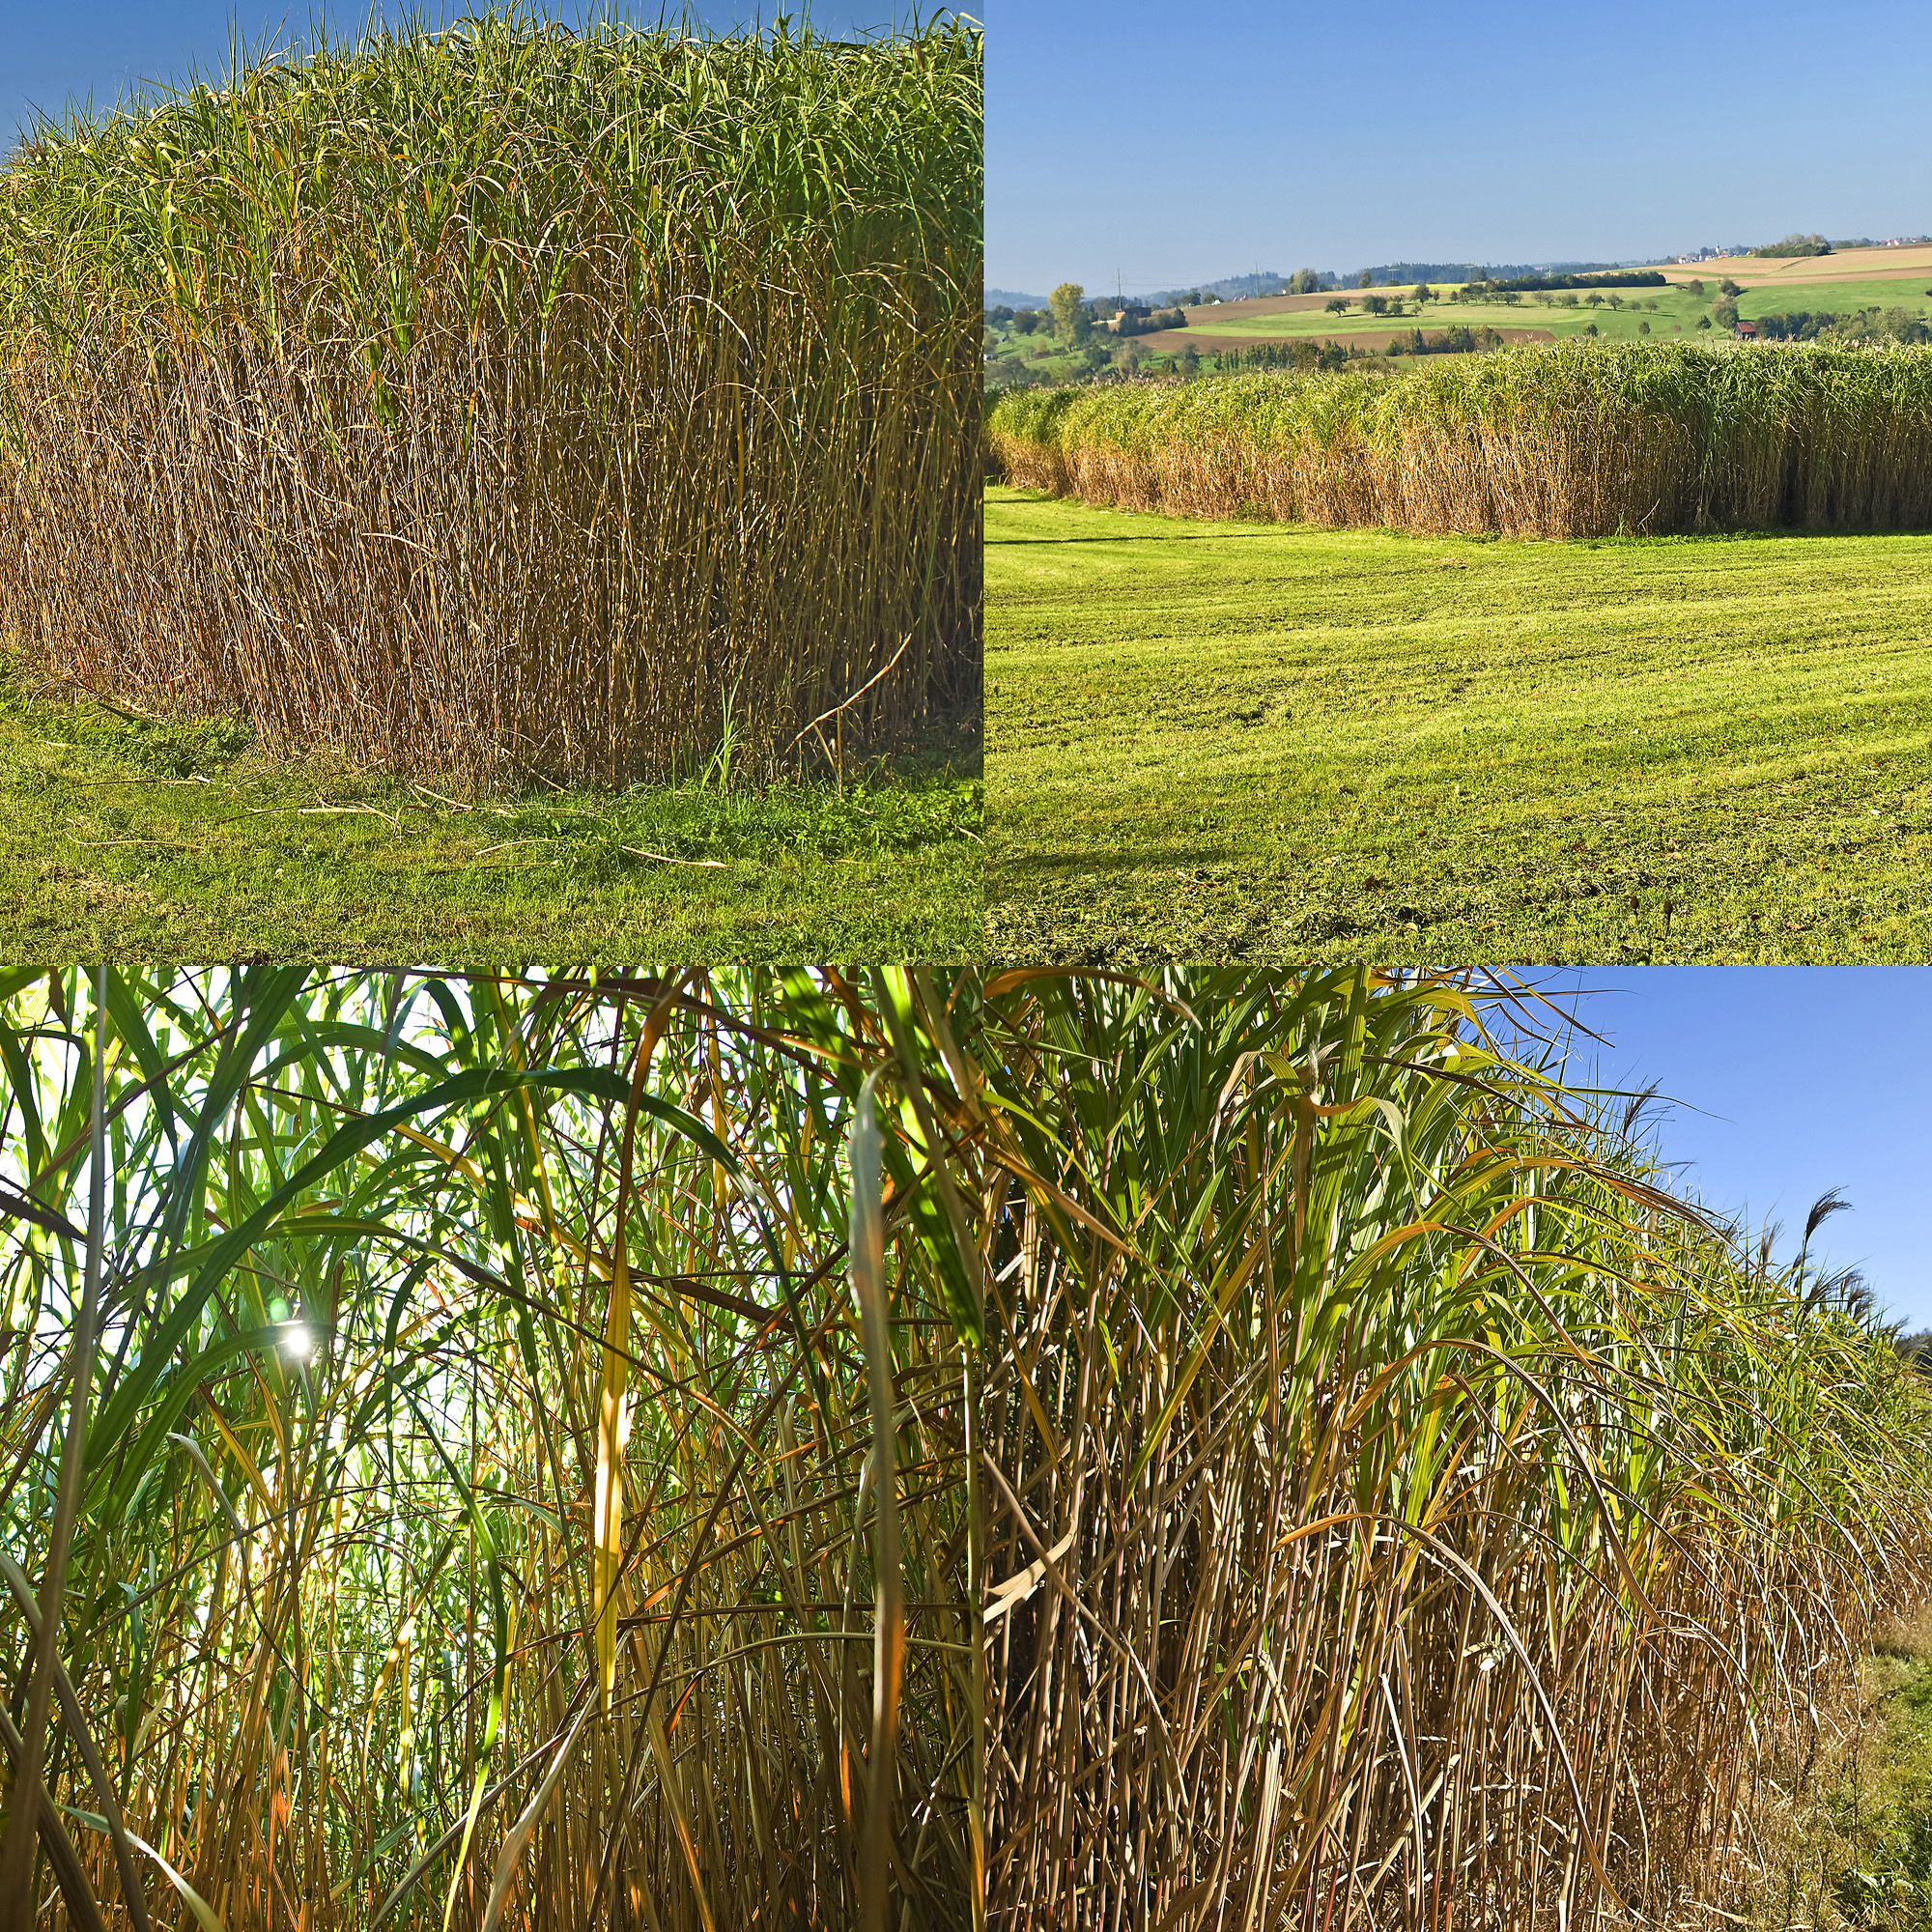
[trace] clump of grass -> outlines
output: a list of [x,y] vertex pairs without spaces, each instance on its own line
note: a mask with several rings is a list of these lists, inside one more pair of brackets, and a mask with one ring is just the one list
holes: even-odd
[[894,742],[977,693],[980,34],[964,19],[852,45],[781,25],[768,36],[714,39],[604,23],[577,35],[530,15],[484,13],[441,33],[421,27],[237,63],[228,77],[34,131],[0,176],[0,618],[51,671],[181,715],[245,714],[270,749],[322,744],[400,769],[625,782],[702,769],[727,742],[747,772]]
[[[980,1875],[974,1518],[964,1373],[980,1321],[976,1258],[938,1138],[973,1129],[959,1043],[978,995],[910,972],[445,979],[254,969],[172,976],[14,974],[0,982],[0,1653],[9,1683],[55,1682],[52,1729],[21,1699],[0,1721],[10,1809],[0,1832],[0,1904],[58,1899],[63,1923],[327,1928],[827,1927],[970,1932]],[[877,1094],[866,1186],[846,1151]]]
[[988,1062],[1001,1193],[989,1201],[991,1376],[981,1425],[996,1483],[988,1571],[988,1925],[1218,1923],[1317,1928],[1520,1928],[1598,1923],[1600,1910],[1666,1923],[1749,1812],[1758,1771],[1780,1744],[1804,1756],[1822,1696],[1850,1674],[1881,1614],[1924,1596],[1932,1575],[1932,1403],[1850,1283],[1785,1266],[1677,1198],[1628,1122],[1501,1043],[1535,1017],[1464,977],[1310,972],[1271,981],[1227,972],[1174,977],[1155,986],[1017,972],[989,981]]
[[254,743],[254,732],[245,720],[215,718],[189,723],[143,722],[136,730],[122,737],[122,755],[138,770],[157,776],[190,777],[207,776],[234,764]]
[[1824,530],[1919,528],[1932,525],[1932,349],[1570,342],[1390,374],[1263,375],[1003,394],[986,418],[990,451],[1009,482],[1131,508],[1192,515],[1553,537],[1786,526]]

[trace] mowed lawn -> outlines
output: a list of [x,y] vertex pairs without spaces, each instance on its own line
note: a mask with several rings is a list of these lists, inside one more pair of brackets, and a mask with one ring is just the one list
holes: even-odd
[[1428,962],[1924,962],[1932,952],[1932,537],[1750,536],[1536,543],[1178,521],[1111,512],[994,487],[988,499],[987,873],[989,949],[994,959],[1142,963],[1169,957]]
[[981,805],[976,730],[846,782],[644,788],[619,793],[541,788],[474,800],[450,796],[327,758],[264,759],[237,726],[155,724],[96,704],[38,696],[0,652],[0,965],[31,966],[99,955],[186,961],[249,957],[310,963],[469,967],[973,957],[983,946]]

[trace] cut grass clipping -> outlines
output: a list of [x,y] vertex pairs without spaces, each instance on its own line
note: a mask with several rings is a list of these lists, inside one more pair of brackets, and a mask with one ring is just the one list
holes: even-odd
[[245,713],[272,751],[319,745],[411,773],[526,774],[610,785],[690,777],[736,728],[749,766],[768,771],[895,742],[938,709],[977,702],[980,34],[964,19],[849,46],[793,29],[722,40],[604,22],[578,34],[520,12],[271,56],[112,114],[38,127],[0,176],[0,619],[52,672],[186,715]]
[[0,1660],[20,1696],[0,1719],[11,1805],[0,1847],[0,1911],[23,1931],[60,1896],[69,1928],[201,1926],[699,1932],[753,1925],[970,1932],[981,1872],[977,1618],[964,1371],[979,1322],[978,1253],[931,1151],[973,1117],[952,1075],[980,994],[908,974],[445,980],[253,969],[165,978],[0,977]]
[[1179,521],[994,490],[989,494],[988,945],[998,960],[1321,959],[1726,963],[1918,963],[1932,954],[1932,537],[1736,535],[1542,543]]
[[491,966],[511,960],[634,962],[641,952],[682,960],[965,959],[983,948],[982,793],[976,753],[962,770],[951,739],[848,770],[842,788],[829,777],[747,783],[726,758],[680,786],[509,786],[470,797],[318,753],[270,760],[241,720],[166,723],[90,700],[32,693],[0,657],[0,962],[249,957],[321,964]]
[[1790,526],[1818,530],[1922,528],[1932,524],[1932,348],[1563,343],[1551,349],[1526,347],[1395,374],[1260,375],[1003,393],[987,414],[989,449],[1011,483],[1129,508],[1189,515],[1550,537]]
[[1264,980],[1221,971],[1144,985],[1026,975],[994,980],[993,1118],[1010,1140],[991,1213],[985,1441],[995,1485],[988,1570],[988,1926],[1239,1924],[1333,1932],[1714,1922],[1677,1910],[1721,1887],[1708,1860],[1748,1837],[1755,1782],[1775,1754],[1806,1756],[1820,1694],[1848,1683],[1878,1617],[1925,1594],[1932,1545],[1932,1399],[1849,1282],[1788,1264],[1671,1196],[1662,1162],[1616,1112],[1505,1050],[1535,1015],[1474,980],[1355,972]]

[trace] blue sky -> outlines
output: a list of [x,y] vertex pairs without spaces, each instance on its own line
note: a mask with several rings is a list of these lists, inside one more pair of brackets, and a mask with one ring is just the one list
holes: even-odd
[[992,0],[987,7],[987,285],[1041,295],[1061,281],[1144,292],[1261,269],[1348,269],[1384,261],[1617,259],[1815,230],[1840,237],[1932,233],[1932,187],[1924,158],[1924,97],[1932,70],[1932,11],[1919,0],[1844,0],[1830,9],[1763,0],[1742,9],[1625,0],[1608,7],[1492,0],[1474,8],[1385,0],[1363,6],[1286,0],[1220,0],[1192,11],[1143,0]]
[[[0,0],[0,151],[11,150],[31,107],[62,116],[71,101],[108,105],[138,81],[180,81],[193,66],[217,69],[227,63],[231,25],[238,25],[251,46],[267,38],[305,40],[326,10],[305,0],[274,5],[272,0]],[[835,0],[809,9],[813,26],[830,36],[851,37],[907,14],[906,0]],[[701,0],[692,10],[707,28],[723,31],[771,17],[779,9],[771,0]],[[438,0],[413,7],[392,3],[373,8],[377,17],[398,22],[412,12],[441,18],[473,9]],[[371,16],[370,5],[326,6],[330,36],[358,27]],[[549,16],[579,24],[587,11],[578,0],[553,0],[539,10]],[[653,24],[661,12],[655,0],[633,0],[618,12]],[[672,20],[682,15],[680,3],[663,9]]]
[[1862,1267],[1883,1308],[1917,1330],[1932,1321],[1932,968],[1717,968],[1574,971],[1532,976],[1606,1046],[1574,1036],[1571,1079],[1637,1090],[1656,1081],[1676,1104],[1656,1117],[1655,1141],[1684,1185],[1718,1209],[1784,1225],[1776,1255],[1789,1260],[1812,1202],[1833,1186],[1849,1197],[1852,1208],[1826,1221],[1811,1250],[1826,1265]]

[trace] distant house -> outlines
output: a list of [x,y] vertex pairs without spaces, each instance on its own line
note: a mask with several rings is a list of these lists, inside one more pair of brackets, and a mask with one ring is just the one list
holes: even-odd
[[1123,322],[1144,322],[1151,312],[1148,305],[1138,304],[1126,304],[1118,310],[1114,316],[1108,321],[1106,326],[1118,330]]
[[1748,320],[1739,320],[1734,332],[1739,339],[1754,339],[1759,335],[1758,324]]

